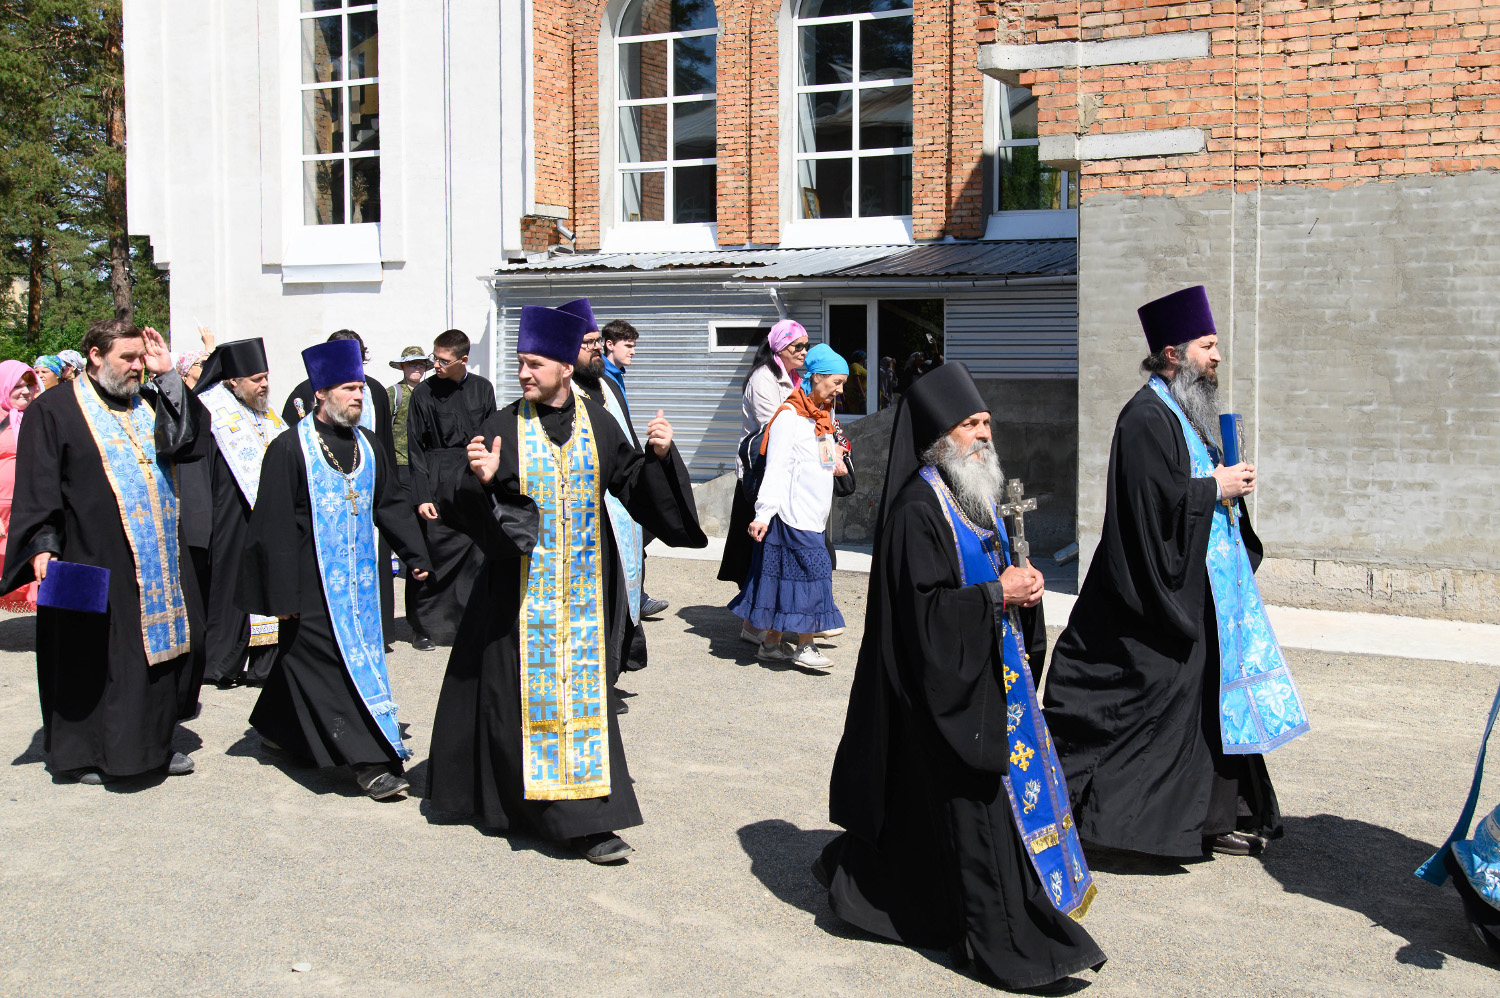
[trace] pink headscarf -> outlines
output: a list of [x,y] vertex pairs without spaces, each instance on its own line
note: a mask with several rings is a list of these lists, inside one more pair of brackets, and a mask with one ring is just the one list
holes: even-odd
[[0,412],[9,412],[11,429],[19,440],[19,429],[24,410],[12,410],[10,397],[15,388],[29,375],[34,384],[37,380],[33,368],[18,360],[6,360],[0,363]]
[[789,344],[800,338],[808,336],[805,329],[797,320],[783,319],[774,324],[768,334],[768,341],[776,363],[789,377],[793,376],[781,359],[779,353]]
[[201,351],[186,351],[179,353],[173,353],[172,358],[180,377],[185,379],[193,366],[197,363],[204,360],[208,357],[208,353]]

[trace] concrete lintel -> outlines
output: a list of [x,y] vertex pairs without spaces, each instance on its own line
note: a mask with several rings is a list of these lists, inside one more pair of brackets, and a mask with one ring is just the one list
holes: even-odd
[[980,46],[979,69],[985,74],[1014,85],[1022,72],[1043,69],[1164,62],[1207,57],[1210,53],[1210,35],[1205,30],[1154,34],[1139,37],[1080,42],[1058,42],[1018,45],[994,43]]
[[564,220],[568,218],[570,213],[569,209],[565,207],[540,203],[535,203],[533,209],[529,214],[533,216]]
[[1063,168],[1076,169],[1080,162],[1100,160],[1141,158],[1201,153],[1206,147],[1206,134],[1199,128],[1176,128],[1078,136],[1070,133],[1040,137],[1038,153],[1041,161]]

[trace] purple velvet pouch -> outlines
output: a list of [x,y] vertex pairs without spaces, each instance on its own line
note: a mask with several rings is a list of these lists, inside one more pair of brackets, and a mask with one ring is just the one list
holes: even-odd
[[53,559],[48,562],[46,576],[39,585],[37,597],[38,606],[101,614],[107,612],[110,571],[105,568]]

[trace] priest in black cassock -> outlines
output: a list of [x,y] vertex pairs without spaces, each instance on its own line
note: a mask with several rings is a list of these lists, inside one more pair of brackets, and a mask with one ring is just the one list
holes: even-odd
[[460,483],[470,476],[466,447],[484,421],[496,411],[494,386],[481,375],[468,370],[470,340],[460,329],[448,329],[435,338],[431,359],[434,365],[433,375],[413,389],[407,417],[407,444],[411,483],[411,501],[416,509],[433,569],[426,581],[411,583],[415,590],[406,600],[407,620],[414,633],[413,647],[424,652],[452,642],[484,558],[470,537],[444,522],[439,511]]
[[847,831],[831,842],[813,866],[836,915],[871,933],[913,946],[948,949],[957,967],[972,964],[987,983],[1034,993],[1066,993],[1082,984],[1068,975],[1104,964],[1105,955],[1079,923],[1095,892],[1067,807],[1066,791],[1033,688],[1047,648],[1040,572],[1012,558],[1005,526],[996,511],[1004,481],[991,437],[989,409],[964,364],[948,363],[912,385],[895,412],[886,482],[878,521],[863,639],[831,782],[830,817]]
[[237,600],[242,611],[281,618],[276,658],[250,719],[268,748],[323,767],[349,765],[361,790],[376,800],[395,796],[409,788],[402,766],[411,753],[403,743],[387,672],[384,641],[379,624],[378,575],[390,570],[377,554],[376,527],[419,578],[430,567],[407,495],[396,483],[393,460],[373,433],[359,425],[364,385],[360,347],[353,341],[339,339],[303,351],[317,408],[267,447],[241,563]]
[[651,422],[645,452],[638,451],[604,407],[572,390],[571,377],[589,322],[561,310],[524,306],[517,337],[518,377],[523,397],[490,417],[468,448],[473,473],[442,515],[472,535],[487,557],[455,641],[438,703],[431,744],[429,798],[438,811],[476,816],[483,824],[503,830],[527,827],[554,841],[565,841],[592,863],[619,862],[631,851],[616,831],[642,823],[615,714],[612,689],[628,606],[611,520],[602,497],[613,494],[641,524],[676,546],[705,547],[686,468],[672,441],[672,428],[660,412]]
[[[360,426],[373,433],[394,464],[395,452],[393,421],[389,396],[385,388],[374,378],[362,374],[366,387],[360,412]],[[380,562],[384,567],[379,580],[383,629],[388,643],[394,631],[395,612],[394,583],[391,568],[391,550],[383,537],[379,543]],[[291,427],[305,415],[312,413],[315,407],[314,391],[309,381],[303,381],[296,386],[283,405],[282,419]],[[351,340],[359,344],[362,363],[368,362],[368,353],[359,334],[351,329],[342,329],[330,334],[327,341]]]
[[1255,486],[1255,468],[1244,461],[1226,468],[1221,459],[1216,369],[1221,359],[1206,291],[1199,285],[1153,301],[1139,310],[1150,353],[1142,365],[1149,380],[1122,408],[1112,440],[1101,538],[1069,620],[1056,645],[1046,687],[1045,709],[1068,780],[1079,832],[1091,844],[1174,858],[1254,854],[1281,833],[1280,811],[1262,754],[1307,731],[1307,718],[1263,610],[1253,573],[1262,553],[1243,499]]
[[235,605],[240,562],[252,510],[256,500],[263,457],[268,444],[288,427],[270,408],[268,364],[262,339],[255,338],[219,344],[205,365],[195,390],[209,417],[213,441],[210,471],[212,526],[210,545],[210,586],[206,595],[206,680],[226,689],[236,685],[261,686],[268,675],[275,656],[278,625],[276,618],[252,616]]
[[[36,579],[44,582],[37,613],[36,658],[47,764],[54,777],[94,784],[158,769],[176,775],[193,771],[193,760],[171,749],[176,722],[196,694],[190,645],[201,640],[202,605],[182,534],[174,471],[176,463],[196,453],[204,417],[201,407],[182,382],[159,333],[118,318],[94,322],[80,345],[89,365],[86,374],[43,394],[28,410],[18,443],[16,482],[3,580],[7,593]],[[66,579],[91,574],[79,564],[107,570],[107,605],[101,613],[79,609],[80,602],[48,593]],[[153,375],[148,385],[140,385],[142,369]],[[58,576],[47,586],[49,569]]]

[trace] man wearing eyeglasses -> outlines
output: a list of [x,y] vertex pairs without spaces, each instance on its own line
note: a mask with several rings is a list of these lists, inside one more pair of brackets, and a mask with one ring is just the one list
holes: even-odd
[[407,445],[411,479],[411,500],[417,511],[433,567],[425,582],[408,579],[407,585],[415,588],[407,598],[407,619],[414,632],[413,647],[425,652],[440,644],[451,644],[483,559],[472,540],[444,522],[443,508],[461,479],[468,473],[467,445],[483,421],[496,411],[494,386],[485,378],[467,370],[471,342],[464,332],[451,328],[436,338],[430,355],[434,375],[413,389],[407,420]]

